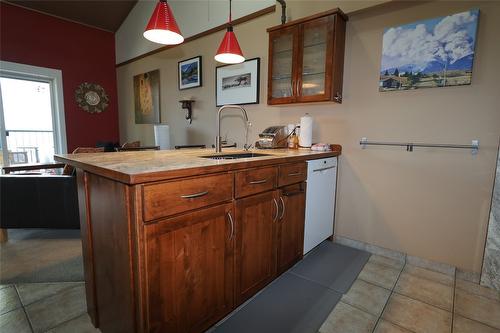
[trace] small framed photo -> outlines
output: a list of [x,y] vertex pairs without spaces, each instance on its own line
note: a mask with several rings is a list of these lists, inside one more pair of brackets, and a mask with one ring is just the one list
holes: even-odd
[[202,86],[202,56],[198,56],[193,58],[188,59],[178,62],[178,76],[179,90],[189,89]]
[[260,76],[260,58],[253,58],[239,64],[224,65],[222,66],[216,67],[216,105],[220,106],[228,104],[259,104]]

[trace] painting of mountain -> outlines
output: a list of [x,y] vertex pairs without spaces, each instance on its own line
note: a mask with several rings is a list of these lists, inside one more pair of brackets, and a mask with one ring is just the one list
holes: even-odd
[[475,9],[438,18],[420,21],[400,26],[385,29],[383,37],[383,45],[379,86],[379,91],[407,90],[411,89],[466,85],[471,83],[476,36],[478,24],[479,10]]
[[178,71],[179,79],[178,81],[180,90],[198,87],[202,86],[202,60],[200,55],[196,57],[192,58],[181,61],[178,64]]

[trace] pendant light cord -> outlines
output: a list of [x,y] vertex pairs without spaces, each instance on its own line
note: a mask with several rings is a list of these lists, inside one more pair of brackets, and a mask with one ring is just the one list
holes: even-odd
[[229,0],[229,24],[232,25],[232,0]]

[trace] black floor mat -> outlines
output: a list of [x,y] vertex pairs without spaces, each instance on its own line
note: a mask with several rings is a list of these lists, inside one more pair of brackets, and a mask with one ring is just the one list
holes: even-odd
[[320,284],[341,293],[346,293],[371,255],[367,252],[331,242],[325,241],[313,250],[300,262],[289,271],[297,275]]
[[342,296],[350,287],[369,258],[369,253],[327,241],[325,241],[312,251],[300,262],[286,273],[276,280],[237,312],[232,314],[228,319],[214,328],[216,333],[305,333],[316,333]]
[[237,312],[214,329],[216,333],[295,333],[316,333],[341,297],[341,294],[310,281],[289,273],[285,273]]

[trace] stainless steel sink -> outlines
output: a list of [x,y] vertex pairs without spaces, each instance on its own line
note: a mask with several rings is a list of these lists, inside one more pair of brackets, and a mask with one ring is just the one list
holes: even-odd
[[201,156],[199,157],[217,160],[228,160],[246,158],[252,158],[256,157],[269,156],[269,154],[254,153],[248,152],[246,153],[238,153],[218,154]]

